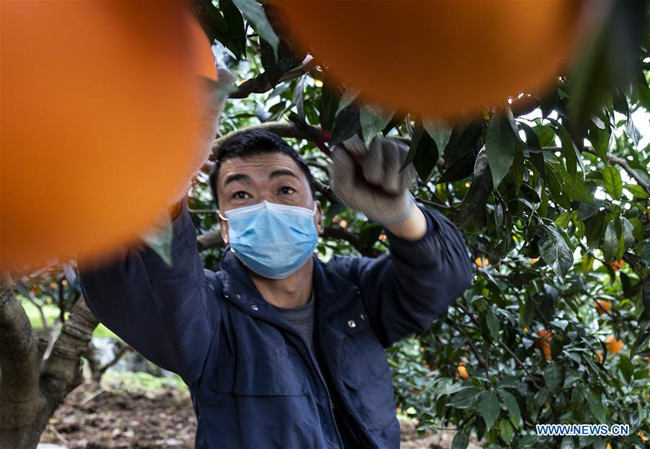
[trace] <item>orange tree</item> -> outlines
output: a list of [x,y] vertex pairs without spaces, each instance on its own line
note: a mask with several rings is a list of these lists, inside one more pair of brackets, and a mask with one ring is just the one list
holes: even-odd
[[[223,136],[250,127],[269,129],[291,140],[308,162],[319,180],[319,199],[324,204],[326,231],[318,249],[324,259],[335,253],[375,257],[388,250],[382,228],[340,204],[327,188],[329,161],[285,117],[295,111],[313,125],[331,132],[334,142],[358,133],[367,141],[379,133],[403,137],[411,143],[408,161],[414,163],[420,179],[412,191],[422,204],[445,212],[462,230],[476,262],[476,279],[463,298],[427,330],[386,350],[393,371],[396,400],[401,412],[418,420],[418,428],[451,427],[459,429],[452,447],[466,448],[470,433],[486,439],[490,448],[527,447],[642,447],[644,436],[650,435],[649,400],[650,280],[649,138],[650,69],[647,4],[616,5],[574,69],[556,79],[555,87],[542,95],[526,91],[497,108],[487,105],[482,114],[449,125],[412,114],[400,114],[360,101],[356,91],[334,83],[326,70],[290,41],[271,3],[264,5],[267,21],[255,14],[258,3],[221,0],[217,6],[208,1],[199,3],[205,29],[218,44],[223,63],[245,79],[232,94],[219,130]],[[579,423],[630,424],[629,437],[536,437],[535,423]],[[200,214],[213,206],[202,174],[190,199],[197,225],[207,230],[215,225],[214,214]],[[215,268],[221,254],[221,241],[210,231],[205,236],[204,259]]]

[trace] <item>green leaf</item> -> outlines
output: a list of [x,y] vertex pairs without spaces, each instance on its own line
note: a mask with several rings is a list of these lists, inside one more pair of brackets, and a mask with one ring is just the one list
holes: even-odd
[[533,130],[537,136],[539,143],[542,148],[547,147],[551,147],[555,145],[555,140],[556,136],[555,132],[551,127],[547,126],[538,125],[533,128]]
[[615,167],[611,166],[606,166],[603,171],[603,176],[604,186],[607,192],[615,199],[620,199],[622,193],[623,185],[621,177],[619,171]]
[[499,431],[501,439],[502,439],[508,444],[512,441],[514,434],[514,430],[511,424],[506,420],[501,420],[499,424]]
[[334,145],[338,144],[350,138],[356,134],[360,127],[360,111],[356,106],[350,105],[341,111],[336,117],[332,134],[331,144]]
[[363,105],[360,110],[360,123],[364,142],[368,147],[374,137],[386,127],[391,120],[395,112],[394,110],[386,110],[380,107],[373,105]]
[[482,392],[483,391],[476,387],[469,387],[462,390],[455,394],[453,398],[449,403],[450,406],[456,408],[461,409],[465,409],[474,406],[478,400]]
[[410,164],[414,159],[421,141],[426,138],[426,131],[419,120],[415,124],[414,134],[410,144],[409,150],[404,162],[399,172],[400,172]]
[[624,354],[620,354],[619,364],[618,365],[624,377],[629,384],[633,377],[634,371],[634,367],[632,363],[628,357]]
[[144,243],[163,259],[167,266],[172,267],[172,255],[171,251],[173,236],[173,224],[168,214],[164,214],[153,227],[141,234],[140,237]]
[[280,41],[267,18],[267,17],[261,5],[256,0],[232,0],[242,13],[254,26],[261,38],[270,44],[277,60],[277,52]]
[[595,418],[601,423],[606,423],[606,412],[601,400],[589,389],[586,392],[587,402],[590,410]]
[[222,12],[228,28],[228,34],[232,40],[233,45],[236,46],[238,51],[233,53],[239,55],[243,55],[246,51],[246,30],[244,20],[240,11],[233,3],[231,0],[220,0],[219,4],[219,8]]
[[486,427],[488,430],[492,428],[499,415],[500,410],[500,406],[498,398],[496,391],[492,390],[485,393],[481,402],[479,409],[480,414],[485,421]]
[[469,444],[469,431],[466,429],[462,429],[455,434],[451,445],[451,449],[466,449]]
[[518,140],[516,146],[514,158],[512,166],[512,170],[514,178],[515,194],[518,195],[521,185],[523,181],[524,173],[524,159],[523,150],[525,146],[522,142]]
[[493,179],[494,188],[497,189],[501,181],[508,172],[514,159],[515,151],[516,137],[509,121],[506,117],[495,114],[488,125],[486,137],[486,150],[488,155],[488,159]]
[[589,127],[588,137],[600,159],[605,163],[607,163],[608,153],[611,137],[611,132],[608,125],[604,130],[599,129],[595,124],[591,123]]
[[336,112],[337,114],[342,110],[351,104],[356,99],[360,92],[360,91],[350,88],[345,91],[340,100],[340,103]]
[[564,212],[555,218],[555,223],[559,228],[566,228],[569,224],[571,221],[571,212],[567,211]]
[[298,116],[304,119],[305,118],[304,97],[304,88],[306,77],[304,74],[297,82],[294,91],[292,103],[296,106]]
[[545,383],[547,387],[551,393],[558,393],[562,387],[563,381],[563,375],[561,367],[558,363],[554,362],[550,362],[547,366],[544,371],[544,375]]
[[494,341],[498,341],[500,326],[499,321],[497,317],[492,308],[488,308],[486,318],[486,323],[489,330],[491,336]]
[[632,223],[625,217],[620,217],[620,221],[622,234],[624,245],[624,250],[631,248],[635,244],[634,231],[634,227]]
[[276,86],[282,76],[295,67],[304,59],[305,53],[295,48],[291,42],[282,40],[277,50],[273,49],[269,43],[262,39],[260,43],[261,53],[261,61],[265,71],[268,81],[272,86]]
[[647,199],[648,195],[646,191],[639,185],[635,184],[629,185],[629,184],[624,187],[633,195],[633,197],[640,199]]
[[331,131],[334,127],[336,116],[340,114],[341,110],[338,110],[338,106],[341,100],[341,98],[336,87],[330,84],[329,80],[326,76],[324,84],[321,90],[321,95],[319,105],[319,118],[321,126],[324,130]]
[[595,206],[596,204],[590,191],[586,184],[578,177],[572,177],[567,171],[562,171],[563,191],[565,193],[573,200],[580,201]]
[[564,277],[573,264],[573,253],[570,249],[565,241],[555,229],[544,227],[544,233],[538,243],[540,255],[547,265],[549,265],[562,281],[564,281]]
[[613,259],[618,251],[619,235],[616,228],[614,222],[609,222],[606,229],[602,248],[605,259],[609,261]]
[[[418,135],[419,138],[415,150],[415,156],[413,160],[413,164],[420,179],[426,184],[430,179],[439,157],[438,149],[433,139],[427,133],[423,132]],[[419,127],[417,131],[421,131]]]
[[585,171],[582,160],[582,158],[570,134],[564,126],[556,120],[550,119],[549,120],[556,125],[558,134],[562,145],[562,153],[565,158],[566,166],[568,172],[572,178],[576,178],[577,174],[577,165],[580,164],[583,180]]
[[587,221],[586,226],[586,230],[587,244],[589,249],[595,248],[599,244],[607,225],[607,215],[605,211],[598,211],[592,218]]
[[500,389],[498,391],[503,403],[508,411],[515,417],[517,421],[515,424],[519,425],[522,422],[521,413],[519,406],[514,395],[504,390]]
[[452,132],[452,128],[445,124],[446,123],[430,120],[423,120],[423,126],[429,135],[435,142],[439,152],[444,152],[445,149],[450,139]]

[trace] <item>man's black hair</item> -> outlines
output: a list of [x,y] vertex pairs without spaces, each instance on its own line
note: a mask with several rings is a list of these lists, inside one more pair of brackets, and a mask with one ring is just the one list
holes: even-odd
[[295,150],[286,142],[276,134],[262,130],[250,130],[237,133],[225,139],[221,144],[217,153],[215,165],[209,176],[209,183],[217,208],[219,207],[217,192],[217,181],[221,165],[226,160],[237,157],[243,158],[260,154],[271,153],[282,153],[291,157],[306,176],[311,192],[313,198],[315,198],[315,186],[314,179],[307,164]]

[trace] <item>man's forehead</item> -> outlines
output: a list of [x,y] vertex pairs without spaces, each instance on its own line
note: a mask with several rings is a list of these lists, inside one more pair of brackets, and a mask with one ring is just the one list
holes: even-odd
[[227,159],[221,164],[220,173],[220,180],[222,184],[229,174],[237,173],[248,174],[252,176],[261,176],[268,177],[268,175],[278,170],[289,170],[296,174],[296,176],[302,177],[301,171],[295,161],[288,155],[281,153],[263,153],[261,154],[253,155],[242,157],[235,157]]

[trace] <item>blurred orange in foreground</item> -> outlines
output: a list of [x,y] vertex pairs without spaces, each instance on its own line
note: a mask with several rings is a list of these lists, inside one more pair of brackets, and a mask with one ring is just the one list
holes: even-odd
[[398,2],[384,0],[335,2],[327,0],[283,0],[278,2],[291,31],[303,48],[311,48],[316,58],[328,65],[333,76],[360,89],[367,99],[411,112],[420,112],[435,118],[457,118],[462,112],[478,112],[484,106],[506,101],[507,97],[534,90],[538,85],[548,83],[556,74],[561,59],[571,55],[583,33],[586,2],[570,0],[528,1],[420,1]]
[[11,269],[57,257],[101,255],[146,230],[165,209],[171,199],[187,184],[194,129],[199,118],[201,86],[193,73],[205,74],[206,52],[211,50],[206,37],[199,50],[189,26],[189,2],[14,1],[2,3],[2,93],[1,254],[0,269]]

